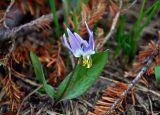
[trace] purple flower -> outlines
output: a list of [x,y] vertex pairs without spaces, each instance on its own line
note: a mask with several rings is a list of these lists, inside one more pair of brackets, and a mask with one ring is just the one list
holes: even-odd
[[69,39],[67,42],[67,39],[64,33],[64,36],[63,34],[64,45],[72,52],[75,57],[81,57],[82,55],[83,59],[83,65],[87,65],[87,68],[90,68],[92,64],[92,61],[90,56],[95,53],[94,48],[94,44],[93,33],[89,28],[86,22],[85,23],[89,36],[89,40],[87,43],[87,41],[82,39],[75,31],[74,34],[67,28],[67,30]]

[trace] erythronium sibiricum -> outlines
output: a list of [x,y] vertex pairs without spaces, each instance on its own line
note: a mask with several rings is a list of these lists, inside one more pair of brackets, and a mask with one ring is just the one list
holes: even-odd
[[64,43],[67,48],[72,52],[74,56],[78,58],[81,57],[83,58],[83,65],[87,67],[88,68],[90,68],[92,66],[92,62],[91,55],[94,54],[95,54],[94,47],[94,42],[93,33],[89,28],[86,22],[85,23],[89,36],[89,40],[87,43],[87,41],[82,39],[76,32],[72,33],[69,29],[68,27],[67,30],[67,31],[69,39],[67,42],[67,39],[64,33],[63,37]]

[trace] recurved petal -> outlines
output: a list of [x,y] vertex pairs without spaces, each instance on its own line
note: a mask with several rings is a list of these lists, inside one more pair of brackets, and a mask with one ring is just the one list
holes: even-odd
[[93,33],[89,28],[87,22],[85,20],[85,23],[87,30],[89,34],[89,35]]
[[72,50],[75,51],[78,49],[81,49],[81,45],[79,41],[77,39],[67,27],[67,30],[69,38],[69,42]]
[[89,44],[88,48],[94,50],[94,42],[93,33],[89,28],[86,22],[85,23],[86,27],[89,34]]
[[94,50],[94,43],[93,32],[91,36],[90,34],[89,41],[89,48],[93,50]]
[[64,44],[68,49],[72,51],[72,50],[67,41],[66,35],[64,34],[63,33],[63,38]]

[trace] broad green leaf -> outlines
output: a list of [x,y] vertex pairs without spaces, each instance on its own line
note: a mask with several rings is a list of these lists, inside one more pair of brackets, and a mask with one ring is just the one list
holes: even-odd
[[63,81],[58,88],[56,94],[56,101],[58,101],[70,99],[75,98],[83,94],[95,83],[103,69],[106,63],[108,55],[108,52],[106,51],[98,53],[97,53],[93,55],[92,54],[92,58],[93,64],[91,68],[86,68],[85,66],[81,65],[77,65],[74,70],[74,71],[69,74]]
[[36,79],[42,84],[43,84],[43,88],[48,95],[49,95],[52,99],[55,93],[54,88],[48,84],[47,85],[47,80],[46,82],[45,78],[42,66],[37,56],[31,51],[30,50],[30,55],[34,69],[34,71],[36,75]]
[[41,84],[45,84],[46,80],[45,82],[45,78],[42,66],[37,56],[36,56],[31,50],[30,55],[34,69],[35,75],[36,73],[36,80],[38,80]]
[[155,67],[155,75],[157,83],[160,85],[160,65],[159,65]]
[[46,83],[47,84],[43,84],[45,90],[48,95],[52,98],[54,97],[55,92],[54,88],[50,85]]

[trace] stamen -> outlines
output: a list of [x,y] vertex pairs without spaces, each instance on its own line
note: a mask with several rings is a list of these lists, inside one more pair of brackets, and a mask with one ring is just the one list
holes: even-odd
[[85,56],[83,59],[83,66],[87,65],[87,58]]
[[85,67],[90,68],[92,65],[92,60],[90,56],[88,57],[83,57],[83,66],[87,66]]
[[90,56],[87,64],[87,68],[90,68],[92,65],[92,60]]

